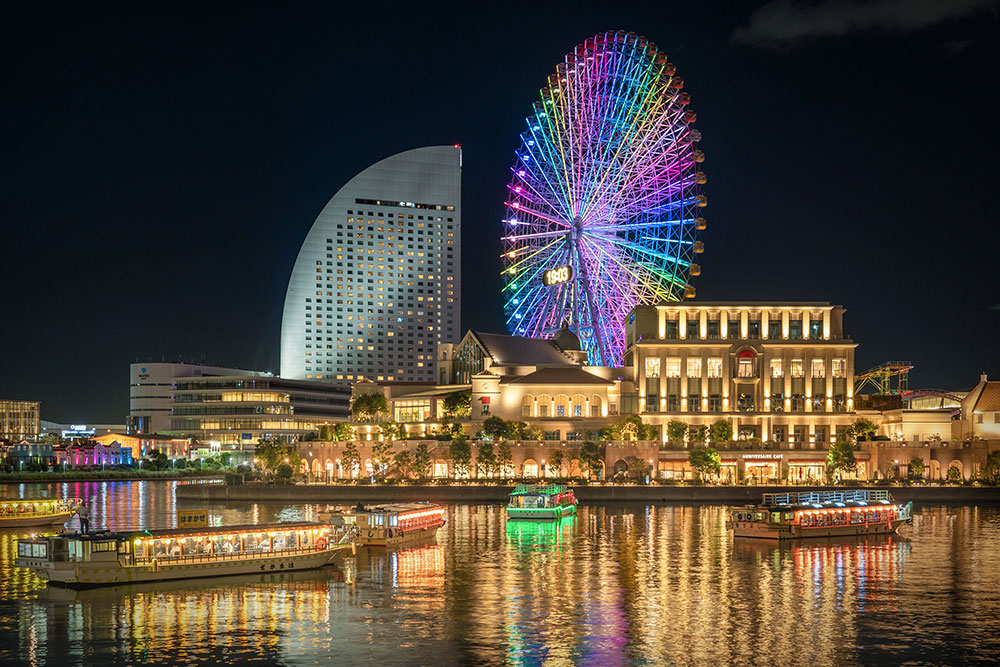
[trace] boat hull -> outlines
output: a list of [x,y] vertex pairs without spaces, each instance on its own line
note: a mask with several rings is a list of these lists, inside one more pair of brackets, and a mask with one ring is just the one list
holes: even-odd
[[441,524],[404,531],[400,531],[396,529],[386,530],[360,530],[356,539],[359,545],[369,547],[382,547],[391,548],[409,545],[428,541],[434,538]]
[[59,512],[61,513],[41,516],[17,517],[8,517],[0,519],[0,529],[39,526],[46,526],[62,524],[68,521],[72,516],[72,512]]
[[507,507],[507,514],[508,520],[546,521],[555,521],[576,514],[576,505],[568,505],[555,507],[537,508]]
[[259,557],[197,560],[180,562],[154,562],[142,565],[124,566],[117,560],[76,563],[68,562],[52,562],[39,559],[17,558],[15,565],[29,568],[41,579],[51,584],[77,588],[224,576],[283,572],[314,569],[324,566],[352,547],[347,544],[321,550],[289,554],[263,555]]
[[735,522],[732,527],[734,532],[734,537],[743,538],[786,540],[814,538],[849,537],[892,534],[905,520],[900,519],[892,521],[875,523],[804,527],[790,524],[770,524],[755,522]]

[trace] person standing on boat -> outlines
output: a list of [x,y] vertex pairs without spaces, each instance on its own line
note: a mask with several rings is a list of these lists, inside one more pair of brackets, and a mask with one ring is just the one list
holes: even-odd
[[82,533],[89,533],[89,511],[86,505],[82,504],[77,511],[77,515],[79,519]]

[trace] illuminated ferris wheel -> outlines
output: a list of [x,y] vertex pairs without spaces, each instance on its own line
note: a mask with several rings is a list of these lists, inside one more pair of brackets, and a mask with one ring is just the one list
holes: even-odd
[[513,334],[548,338],[565,323],[578,335],[591,365],[621,366],[625,347],[623,319],[634,306],[694,297],[691,277],[701,273],[695,258],[704,248],[696,238],[706,223],[697,213],[707,203],[699,188],[706,176],[697,168],[704,158],[696,146],[701,134],[691,127],[696,115],[687,108],[689,97],[673,64],[647,39],[622,31],[599,34],[573,49],[550,76],[530,116],[513,166],[504,219],[502,289],[508,328]]

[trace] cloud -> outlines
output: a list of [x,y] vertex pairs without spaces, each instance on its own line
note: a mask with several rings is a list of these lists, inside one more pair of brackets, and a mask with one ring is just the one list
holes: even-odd
[[731,42],[764,48],[778,48],[791,45],[805,39],[823,36],[838,36],[865,30],[913,31],[950,20],[984,12],[996,13],[1000,0],[773,0],[752,13],[747,25],[736,29],[731,37]]

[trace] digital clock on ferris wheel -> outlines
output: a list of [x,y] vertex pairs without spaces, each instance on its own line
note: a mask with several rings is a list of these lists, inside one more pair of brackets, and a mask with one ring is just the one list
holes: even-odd
[[549,286],[568,282],[572,277],[572,266],[566,265],[545,271],[543,275],[543,281],[544,285]]

